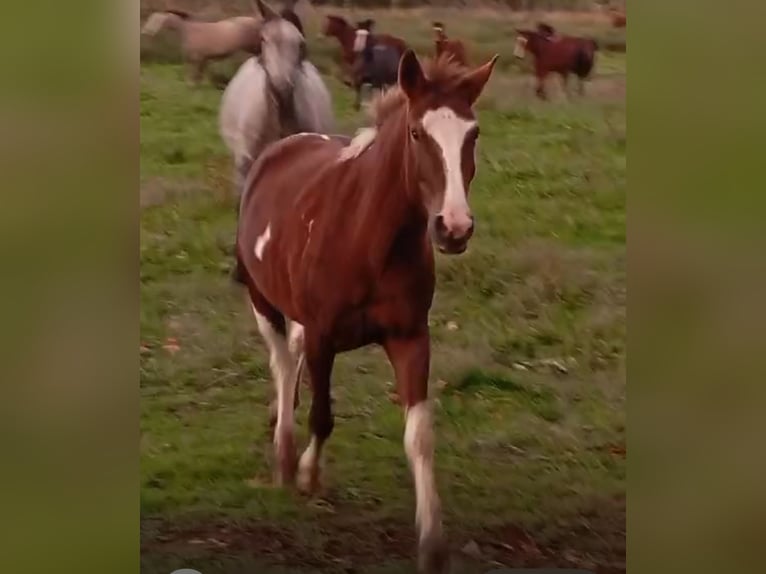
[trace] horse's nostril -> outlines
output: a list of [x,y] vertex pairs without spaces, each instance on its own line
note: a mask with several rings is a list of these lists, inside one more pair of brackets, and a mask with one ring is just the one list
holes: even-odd
[[445,225],[444,223],[444,219],[442,215],[437,215],[435,219],[435,227],[437,232],[441,234],[446,234],[447,230]]

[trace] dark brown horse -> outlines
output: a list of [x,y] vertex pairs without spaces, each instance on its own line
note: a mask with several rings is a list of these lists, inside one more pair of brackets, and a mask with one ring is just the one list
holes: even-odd
[[397,83],[398,69],[399,62],[403,52],[397,47],[378,41],[378,37],[372,33],[374,21],[369,19],[357,23],[356,36],[354,51],[356,56],[352,71],[352,86],[356,92],[355,109],[360,109],[363,85],[368,85],[373,89],[382,90]]
[[566,91],[569,73],[574,73],[579,79],[579,91],[582,95],[584,91],[584,82],[589,76],[594,66],[595,56],[598,47],[594,39],[568,36],[559,36],[552,27],[546,24],[540,24],[537,30],[517,30],[517,35],[514,54],[517,58],[524,58],[526,52],[531,53],[534,59],[537,82],[536,93],[542,99],[546,99],[544,84],[545,79],[549,73],[554,72],[560,74]]
[[[341,47],[341,68],[344,75],[348,78],[352,77],[356,58],[354,47],[357,37],[357,27],[353,26],[341,16],[327,14],[323,28],[323,34],[327,37],[333,37],[337,39]],[[381,43],[397,49],[401,55],[407,48],[406,42],[400,38],[386,34],[375,34],[372,39],[374,43]]]
[[463,65],[467,65],[467,60],[465,47],[460,40],[448,38],[446,34],[444,24],[438,21],[433,23],[433,28],[435,36],[435,51],[437,58],[443,54],[448,55],[453,58],[456,62]]
[[[480,130],[472,107],[487,83],[497,58],[472,71],[441,58],[423,69],[414,53],[408,50],[401,59],[397,84],[375,104],[375,126],[361,130],[355,138],[309,133],[293,135],[269,146],[252,167],[242,200],[237,235],[237,279],[246,286],[258,326],[269,348],[279,409],[274,437],[278,482],[289,483],[297,476],[298,487],[310,493],[318,489],[321,449],[334,428],[329,388],[335,355],[370,344],[382,345],[393,367],[398,393],[406,413],[404,445],[415,483],[420,567],[427,572],[444,572],[447,553],[433,468],[434,434],[428,391],[430,344],[428,317],[435,286],[433,243],[442,253],[463,253],[475,228],[466,197],[476,170],[474,148]],[[311,439],[297,466],[294,433],[294,399],[298,372],[305,359],[313,395],[309,418]]]

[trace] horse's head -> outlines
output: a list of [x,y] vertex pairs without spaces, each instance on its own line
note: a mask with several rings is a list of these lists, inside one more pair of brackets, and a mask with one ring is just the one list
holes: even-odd
[[349,25],[342,17],[334,15],[326,15],[322,30],[323,35],[327,37],[339,37]]
[[445,40],[446,36],[444,25],[441,21],[434,21],[432,26],[435,36],[437,40]]
[[418,196],[428,214],[432,239],[441,252],[454,254],[463,253],[473,232],[474,220],[467,199],[471,182],[476,170],[474,151],[479,132],[478,122],[473,107],[490,77],[498,56],[494,56],[489,62],[472,70],[459,67],[450,60],[441,58],[434,62],[431,72],[426,77],[414,52],[407,50],[400,60],[397,83],[407,98],[407,141],[408,159],[417,177]]
[[536,44],[540,35],[536,30],[520,29],[516,29],[516,41],[515,41],[513,54],[516,58],[523,59],[527,51],[534,53],[536,49]]
[[272,8],[262,0],[254,0],[263,18],[263,22],[260,29],[260,53],[262,63],[275,90],[283,95],[288,94],[292,88],[295,75],[300,68],[306,53],[306,45],[304,37],[292,23],[282,17]]

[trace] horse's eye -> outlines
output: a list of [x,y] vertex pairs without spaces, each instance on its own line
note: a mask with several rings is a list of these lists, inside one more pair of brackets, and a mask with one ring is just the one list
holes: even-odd
[[418,141],[420,137],[420,136],[419,132],[417,128],[411,128],[410,133],[413,140]]

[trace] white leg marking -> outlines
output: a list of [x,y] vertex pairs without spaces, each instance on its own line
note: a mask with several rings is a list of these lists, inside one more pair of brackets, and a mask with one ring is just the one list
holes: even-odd
[[318,472],[320,449],[316,437],[312,435],[311,440],[308,446],[302,454],[300,458],[298,467],[297,484],[302,490],[307,491],[311,490],[313,476]]
[[258,260],[262,260],[264,250],[271,238],[270,223],[269,223],[264,231],[256,240],[254,248],[254,252]]
[[432,414],[429,401],[424,401],[411,407],[407,410],[404,440],[405,451],[414,477],[416,496],[416,522],[421,540],[433,535],[440,535],[442,526],[441,521],[441,504],[436,488],[433,467],[434,440]]
[[446,227],[451,230],[454,226],[467,226],[470,215],[463,179],[461,160],[463,146],[467,133],[477,125],[477,121],[461,119],[449,107],[441,107],[434,110],[427,111],[423,116],[422,123],[425,130],[434,140],[441,150],[444,164],[446,187],[444,197],[444,203],[441,211]]
[[278,447],[281,436],[292,434],[294,423],[294,401],[296,377],[296,362],[290,352],[287,339],[275,331],[270,322],[253,307],[253,311],[257,321],[259,329],[270,350],[270,364],[277,393],[277,422],[274,437],[275,443]]
[[303,352],[304,346],[304,327],[300,323],[292,321],[290,322],[289,335],[289,350],[296,361]]

